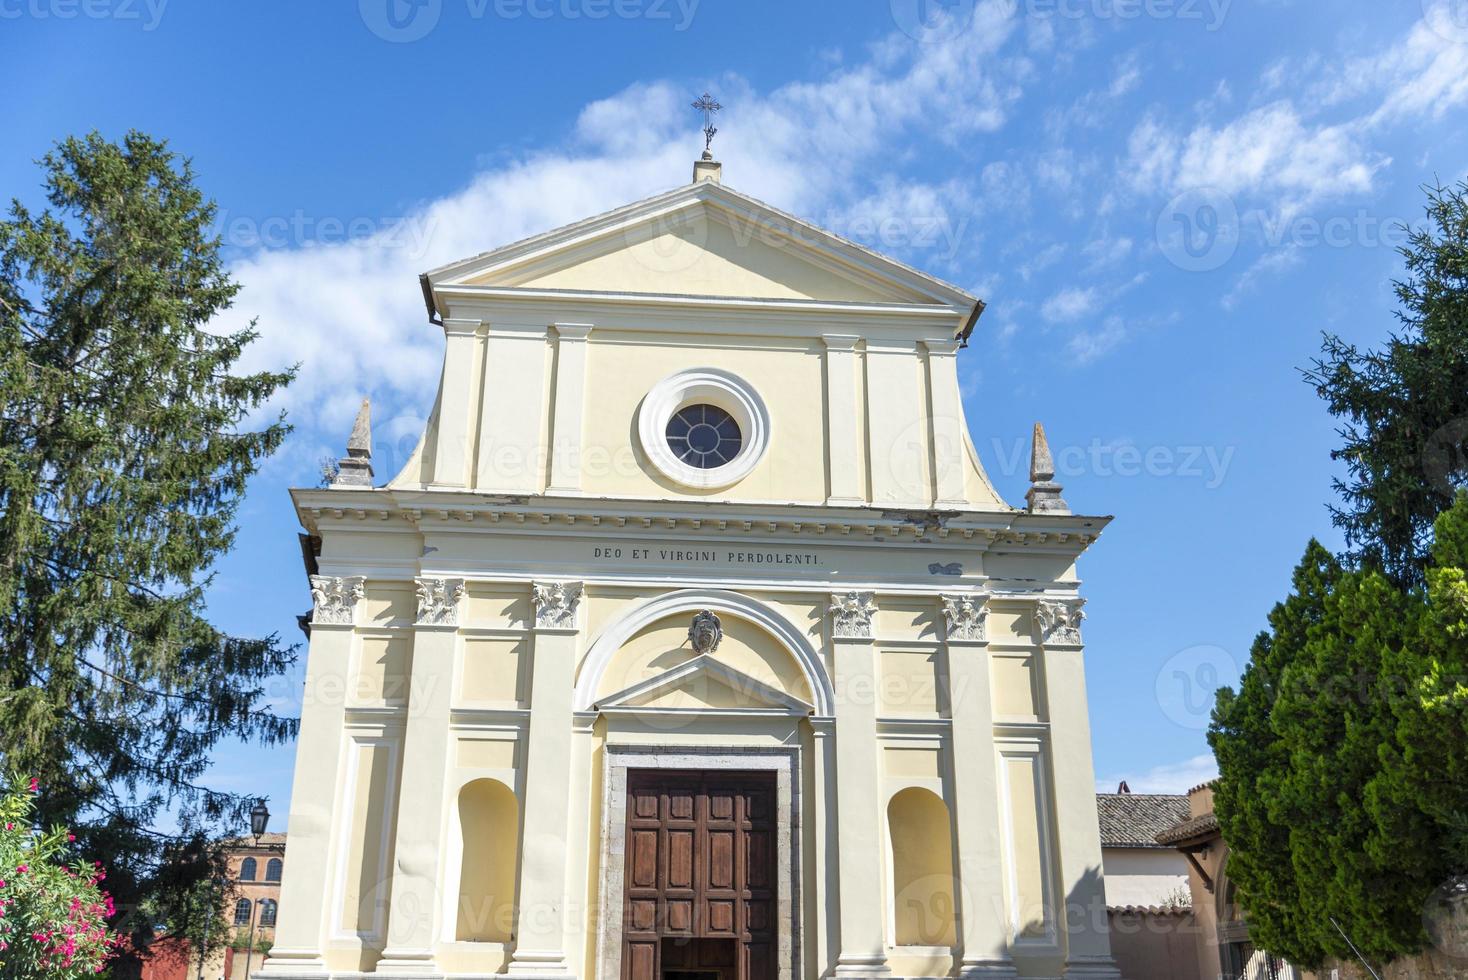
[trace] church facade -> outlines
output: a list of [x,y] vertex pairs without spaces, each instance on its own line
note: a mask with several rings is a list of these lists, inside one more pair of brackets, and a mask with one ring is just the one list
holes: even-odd
[[1006,505],[985,476],[964,418],[956,369],[983,305],[965,292],[724,187],[718,163],[704,159],[688,186],[440,269],[421,279],[430,319],[445,335],[444,372],[425,434],[403,471],[374,486],[365,410],[333,485],[293,492],[306,537],[314,605],[279,924],[262,976],[274,978],[492,976],[589,980],[811,980],[833,976],[1112,978],[1084,679],[1077,561],[1108,521],[1070,513],[1055,483],[1039,428],[1027,506]]

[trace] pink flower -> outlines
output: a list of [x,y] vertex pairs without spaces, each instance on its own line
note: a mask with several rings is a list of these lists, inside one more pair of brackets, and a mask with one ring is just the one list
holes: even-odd
[[27,873],[29,869],[27,864],[22,863],[18,865],[16,869],[18,873]]
[[37,793],[39,789],[39,781],[37,777],[31,777],[29,789],[33,793]]
[[73,842],[76,840],[76,836],[74,834],[68,833],[67,838],[68,842]]

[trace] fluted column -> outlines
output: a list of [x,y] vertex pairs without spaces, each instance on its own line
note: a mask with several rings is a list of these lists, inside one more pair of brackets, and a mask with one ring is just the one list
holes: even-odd
[[1050,752],[1056,819],[1065,832],[1058,835],[1058,864],[1066,957],[1065,980],[1119,980],[1120,976],[1111,955],[1102,872],[1102,855],[1097,815],[1094,771],[1086,692],[1081,630],[1082,600],[1039,600],[1034,620],[1043,657],[1047,714],[1050,725]]
[[954,798],[959,886],[954,893],[960,897],[961,955],[959,974],[965,978],[1012,978],[1017,976],[1008,948],[1008,932],[1003,891],[1004,877],[1001,820],[993,730],[993,712],[987,630],[986,595],[949,595],[943,597],[948,687],[950,692]]
[[831,607],[835,694],[837,841],[839,884],[839,948],[835,976],[844,978],[887,977],[892,974],[886,960],[884,919],[885,899],[879,855],[883,853],[879,798],[879,764],[876,719],[877,675],[873,617],[876,607],[872,594],[851,592],[834,596]]
[[451,688],[457,639],[458,608],[465,589],[463,579],[421,578],[416,580],[418,601],[403,751],[402,783],[395,829],[394,862],[386,948],[375,969],[380,974],[440,974],[433,951],[443,926],[442,856],[446,774],[449,764]]
[[326,974],[324,949],[335,907],[323,893],[327,882],[332,881],[333,829],[336,823],[335,792],[342,761],[342,735],[345,711],[342,680],[348,676],[358,602],[364,593],[363,577],[312,576],[313,612],[300,726],[287,830],[291,844],[291,859],[284,867],[274,945],[260,972],[298,977]]
[[531,654],[530,720],[526,739],[521,861],[514,949],[507,972],[512,977],[573,977],[566,955],[568,899],[568,797],[572,779],[584,779],[586,774],[572,774],[573,690],[577,635],[576,618],[582,590],[580,583],[538,582],[532,585],[536,619]]

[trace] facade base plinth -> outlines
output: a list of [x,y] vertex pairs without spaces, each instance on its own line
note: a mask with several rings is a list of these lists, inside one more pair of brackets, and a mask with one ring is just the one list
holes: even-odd
[[515,950],[504,974],[507,980],[576,980],[574,972],[568,964],[564,953],[558,950]]
[[436,978],[442,977],[445,973],[436,965],[431,950],[399,949],[386,950],[372,971],[378,976],[387,977]]
[[880,954],[840,954],[832,976],[841,980],[862,980],[862,978],[876,978],[876,980],[886,980],[893,977],[893,973],[884,956]]
[[1012,961],[1006,957],[1001,959],[965,960],[961,961],[957,975],[962,980],[1017,980],[1019,975]]
[[1122,980],[1122,976],[1113,959],[1108,956],[1070,960],[1066,964],[1063,980]]
[[260,967],[252,976],[266,977],[270,980],[325,980],[330,973],[323,956],[318,950],[277,948],[263,961]]

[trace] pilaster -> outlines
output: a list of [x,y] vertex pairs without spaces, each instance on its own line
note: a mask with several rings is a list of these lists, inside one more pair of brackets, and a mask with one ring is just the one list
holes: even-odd
[[547,363],[546,348],[549,325],[530,323],[492,323],[487,327],[476,487],[480,492],[539,493],[542,488],[544,443],[543,432]]
[[1056,819],[1065,832],[1057,834],[1059,897],[1064,904],[1061,918],[1066,955],[1065,980],[1120,980],[1121,975],[1112,959],[1102,873],[1102,855],[1097,814],[1094,772],[1080,626],[1083,616],[1080,599],[1039,600],[1035,614],[1037,639],[1042,651],[1047,716],[1050,720],[1051,767]]
[[937,506],[961,506],[967,504],[964,483],[965,466],[964,421],[957,370],[958,341],[953,339],[931,340],[922,342],[928,353],[931,398],[932,458]]
[[958,970],[961,978],[1011,978],[1018,977],[1009,952],[1004,892],[1003,849],[995,750],[993,736],[993,710],[987,629],[986,595],[943,595],[946,655],[950,696],[953,770],[952,774],[959,877],[961,959]]
[[466,487],[469,473],[471,417],[478,406],[473,403],[471,395],[476,364],[477,336],[482,323],[476,319],[445,319],[443,323],[446,337],[441,401],[438,407],[437,434],[433,447],[431,486],[435,488],[457,489]]
[[884,850],[881,831],[878,740],[876,723],[877,669],[873,621],[876,605],[871,593],[850,592],[833,596],[830,606],[833,650],[833,684],[836,695],[835,731],[839,752],[836,761],[837,853],[839,880],[839,950],[834,975],[841,978],[883,978],[892,976],[885,955],[885,896],[878,857]]
[[328,975],[324,954],[328,932],[328,917],[334,907],[330,893],[323,895],[323,883],[334,880],[331,858],[334,852],[337,805],[336,792],[341,765],[345,707],[342,695],[350,667],[358,603],[365,591],[362,577],[312,576],[313,616],[287,832],[292,843],[291,860],[284,866],[280,898],[282,914],[278,917],[274,945],[260,972],[270,976],[321,977]]
[[872,505],[927,506],[933,499],[928,477],[928,411],[916,343],[908,340],[867,338],[866,347],[866,375],[868,438]]
[[526,739],[521,861],[515,934],[516,943],[506,975],[518,978],[570,978],[575,976],[567,960],[568,924],[568,797],[572,776],[573,711],[572,702],[577,635],[577,613],[582,593],[580,582],[537,582],[532,585],[535,614],[531,655],[530,717]]
[[570,323],[556,323],[556,362],[551,441],[552,451],[549,493],[577,493],[581,492],[582,441],[588,336],[592,329],[592,324]]
[[463,579],[417,578],[416,585],[418,598],[403,753],[410,763],[403,765],[397,818],[386,949],[376,967],[377,974],[425,976],[442,975],[434,959],[434,945],[442,930],[444,804],[450,747],[449,720],[460,601],[464,593]]
[[826,407],[829,479],[827,504],[834,506],[856,506],[865,503],[865,489],[861,465],[862,455],[858,437],[857,418],[862,409],[858,402],[856,385],[858,362],[855,350],[859,336],[830,334],[822,337],[825,347]]

